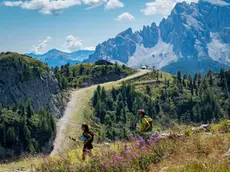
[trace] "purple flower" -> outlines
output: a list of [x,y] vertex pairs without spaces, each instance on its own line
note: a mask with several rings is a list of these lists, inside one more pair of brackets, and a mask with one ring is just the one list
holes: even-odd
[[123,160],[123,157],[122,157],[118,155],[116,155],[115,158],[116,161],[120,161]]

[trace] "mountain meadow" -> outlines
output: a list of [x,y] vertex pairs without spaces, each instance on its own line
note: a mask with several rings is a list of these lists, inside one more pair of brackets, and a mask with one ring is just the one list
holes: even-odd
[[[222,69],[217,73],[210,70],[204,75],[199,72],[194,75],[182,74],[179,70],[175,76],[158,70],[150,70],[136,71],[123,65],[113,64],[106,61],[99,61],[95,64],[79,64],[72,66],[68,64],[60,67],[50,68],[43,63],[30,57],[13,53],[1,53],[0,64],[3,72],[11,77],[1,77],[1,89],[10,88],[12,83],[16,82],[15,94],[24,94],[25,88],[29,92],[34,92],[35,96],[28,96],[17,98],[11,96],[15,93],[11,90],[11,94],[1,91],[2,97],[6,97],[2,103],[0,112],[1,154],[0,170],[7,171],[18,169],[20,170],[53,171],[156,171],[229,171],[230,125],[230,71]],[[81,157],[81,143],[72,141],[69,136],[76,138],[81,137],[79,119],[74,116],[80,115],[83,122],[89,123],[95,136],[93,156],[82,162]],[[71,90],[81,90],[85,91],[80,100],[83,106],[71,115],[67,122],[65,133],[60,135],[59,131],[61,127],[59,121],[64,120],[66,113],[59,109],[61,116],[56,114],[53,110],[62,105],[64,109],[68,109],[68,103],[74,98],[70,96]],[[137,109],[144,108],[146,112],[153,120],[153,127],[154,133],[147,144],[140,138],[135,126],[138,122]],[[35,102],[43,98],[43,87],[37,87],[35,92],[32,87],[35,81],[51,91],[49,102],[37,109]],[[63,152],[60,150],[52,156],[48,156],[57,144],[54,136],[64,138]],[[53,83],[58,91],[52,92]]]
[[[4,1],[0,4],[3,20],[0,28],[5,32],[0,32],[1,51],[6,51],[0,53],[0,172],[154,172],[230,172],[230,0],[176,0],[134,1],[130,2],[122,0],[22,0],[10,1]],[[28,49],[31,53],[25,53]],[[143,28],[135,31],[138,27]]]

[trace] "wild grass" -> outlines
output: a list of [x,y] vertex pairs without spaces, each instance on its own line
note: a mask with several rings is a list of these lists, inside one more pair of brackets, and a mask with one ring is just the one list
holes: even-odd
[[[171,137],[162,139],[161,137],[153,136],[149,144],[146,144],[143,140],[130,137],[131,141],[126,141],[114,142],[110,147],[106,147],[102,144],[100,145],[94,144],[93,157],[88,157],[86,161],[82,162],[81,158],[82,150],[82,145],[74,150],[66,153],[63,153],[53,157],[43,157],[31,159],[27,159],[22,161],[1,165],[0,164],[0,169],[8,169],[8,171],[24,166],[26,169],[30,169],[31,164],[36,164],[36,170],[44,172],[53,172],[51,171],[60,172],[76,172],[80,171],[82,172],[95,171],[106,172],[129,171],[134,172],[138,171],[167,172],[226,172],[230,171],[230,157],[225,154],[230,149],[230,132],[218,132],[216,129],[211,135],[204,132],[196,133],[192,133],[188,135],[183,134],[183,137]],[[186,127],[184,126],[180,127],[179,127],[167,132],[176,133],[185,133]],[[226,125],[226,121],[218,124],[211,124],[211,132],[215,128]]]
[[[156,172],[160,171],[171,172],[198,172],[226,172],[230,170],[230,157],[225,154],[230,149],[230,132],[217,132],[209,133],[203,132],[190,134],[188,135],[184,134],[183,137],[170,137],[164,138],[156,136],[153,136],[147,145],[142,139],[132,139],[128,142],[117,142],[109,148],[102,145],[98,147],[96,146],[92,157],[85,162],[81,163],[81,151],[80,149],[73,151],[66,155],[61,155],[58,161],[56,159],[50,158],[43,160],[38,168],[38,171],[49,171],[76,172],[80,171],[84,172],[89,171],[113,172],[120,171],[151,171]],[[216,127],[225,126],[228,121],[217,124],[212,124],[211,129]],[[178,131],[171,131],[172,133],[179,132]],[[180,133],[186,131],[181,129]],[[185,129],[184,126],[181,127]]]
[[176,144],[174,144],[175,140],[159,140],[159,136],[151,139],[150,144],[146,144],[143,140],[138,139],[128,144],[117,144],[114,148],[108,149],[102,147],[95,150],[94,155],[88,161],[84,163],[80,163],[80,159],[79,154],[64,154],[60,155],[58,159],[50,158],[45,159],[37,169],[39,171],[48,172],[65,172],[74,171],[72,172],[85,171],[112,171],[148,171],[148,167],[150,164],[157,163],[163,159],[163,158],[168,156],[173,149]]
[[[167,158],[157,165],[151,165],[151,171],[160,171],[158,170],[167,171],[180,172],[184,171],[193,172],[221,172],[230,171],[230,157],[224,154],[230,149],[230,133],[208,134],[204,132],[186,137],[182,142],[177,142],[177,146],[173,153]],[[219,125],[221,124],[216,124]]]

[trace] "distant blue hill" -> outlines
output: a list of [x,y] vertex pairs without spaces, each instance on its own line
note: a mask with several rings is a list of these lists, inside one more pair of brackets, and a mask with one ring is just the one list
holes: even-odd
[[80,50],[75,52],[69,53],[63,52],[56,49],[53,49],[43,54],[39,54],[29,53],[25,55],[32,57],[41,61],[48,64],[51,67],[59,66],[64,65],[68,63],[71,65],[76,65],[74,64],[79,63],[81,62],[89,57],[89,55],[94,53],[94,51],[88,50]]

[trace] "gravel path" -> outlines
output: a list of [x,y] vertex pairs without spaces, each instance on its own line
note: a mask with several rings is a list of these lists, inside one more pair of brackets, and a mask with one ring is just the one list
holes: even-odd
[[[60,152],[62,152],[65,146],[67,138],[66,136],[69,135],[74,135],[67,130],[68,126],[68,125],[72,125],[71,127],[77,128],[79,132],[75,132],[77,133],[81,133],[80,131],[80,127],[83,122],[84,122],[84,118],[81,112],[82,108],[83,108],[85,103],[90,101],[91,96],[85,96],[89,94],[91,95],[97,87],[97,85],[93,85],[93,86],[72,91],[71,95],[70,100],[67,105],[64,115],[57,123],[57,132],[55,140],[53,144],[53,150],[50,155],[51,156],[58,154]],[[145,74],[149,72],[149,70],[142,70],[132,75],[117,81],[114,81],[101,84],[99,85],[104,86],[110,88],[122,82]],[[73,120],[73,115],[77,115],[74,118],[78,120]]]

